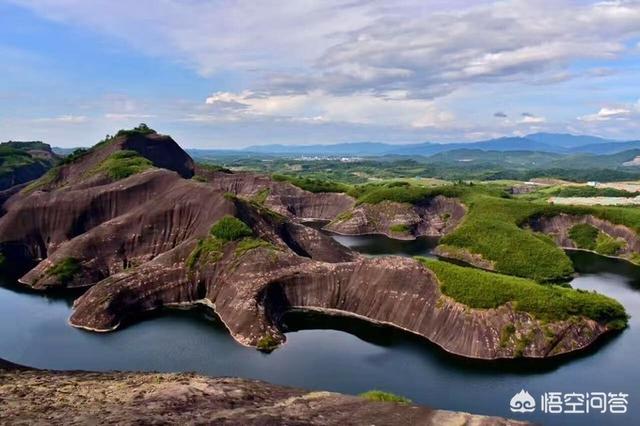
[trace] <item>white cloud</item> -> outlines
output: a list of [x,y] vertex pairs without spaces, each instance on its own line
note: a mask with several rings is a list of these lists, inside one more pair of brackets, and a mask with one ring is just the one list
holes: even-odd
[[45,123],[50,123],[71,124],[79,124],[84,123],[88,121],[88,117],[80,115],[62,115],[54,117],[38,118],[33,120],[34,122]]
[[539,116],[526,112],[525,112],[521,114],[522,118],[522,119],[518,121],[518,124],[530,124],[528,125],[536,124],[540,124],[546,122],[546,118]]
[[401,93],[392,93],[386,98],[374,96],[370,93],[362,93],[339,96],[319,91],[296,94],[263,94],[247,91],[237,93],[225,92],[216,92],[205,100],[209,110],[204,114],[198,114],[189,118],[195,121],[233,121],[242,119],[273,118],[315,123],[342,122],[356,124],[401,125],[418,128],[447,126],[455,119],[452,113],[438,108],[433,101],[403,98]]
[[614,119],[626,119],[632,112],[629,108],[613,107],[603,107],[596,113],[578,117],[578,120],[589,122],[604,121],[608,121]]
[[139,0],[135,2],[107,0],[12,0],[52,19],[79,25],[123,39],[135,47],[152,55],[172,57],[206,75],[222,70],[239,70],[249,75],[251,90],[293,92],[320,90],[335,94],[370,92],[383,97],[387,91],[406,90],[410,97],[431,98],[441,96],[473,82],[517,81],[552,85],[574,77],[567,69],[574,60],[584,59],[613,60],[629,49],[627,42],[640,35],[640,1],[612,1],[587,4],[566,0],[512,0],[493,3],[437,0],[423,1],[399,0],[391,7],[384,1],[318,0],[283,2],[278,0],[219,2],[172,0]]

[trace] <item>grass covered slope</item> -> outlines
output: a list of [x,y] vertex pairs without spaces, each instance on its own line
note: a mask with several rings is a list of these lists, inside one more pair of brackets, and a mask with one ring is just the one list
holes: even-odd
[[[358,184],[340,183],[311,178],[299,178],[282,177],[293,184],[313,192],[332,191],[344,192],[356,199],[356,205],[377,204],[388,201],[415,205],[438,195],[459,199],[467,208],[467,213],[461,224],[441,240],[441,253],[471,262],[481,267],[510,275],[533,279],[540,282],[562,280],[573,274],[573,266],[564,251],[549,236],[533,232],[526,226],[531,219],[540,216],[554,216],[564,214],[581,216],[590,215],[616,224],[625,225],[636,232],[640,232],[640,209],[619,207],[604,207],[600,206],[582,207],[548,204],[545,199],[513,197],[508,194],[509,184],[495,183],[467,184],[463,183],[435,186],[426,186],[407,181],[393,181]],[[596,237],[600,254],[616,254],[621,242],[599,233]],[[580,193],[591,189],[569,187],[567,191],[572,194]],[[354,214],[350,211],[345,211],[336,220],[347,220]]]
[[543,321],[565,320],[573,316],[584,316],[607,326],[612,329],[621,329],[626,327],[628,318],[623,306],[613,299],[599,294],[552,285],[541,285],[531,280],[488,272],[427,258],[416,258],[434,272],[439,280],[442,293],[461,303],[473,308],[484,309],[496,308],[509,302],[513,303],[516,310],[526,312]]
[[6,142],[0,144],[0,191],[15,185],[21,184],[38,178],[57,163],[59,159],[51,150],[50,146],[41,142]]

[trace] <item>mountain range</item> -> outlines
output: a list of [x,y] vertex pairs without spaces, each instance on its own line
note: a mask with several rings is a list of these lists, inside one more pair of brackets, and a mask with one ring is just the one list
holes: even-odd
[[279,155],[293,154],[304,155],[336,155],[379,156],[388,155],[411,156],[429,156],[444,152],[463,149],[470,149],[488,151],[532,151],[569,154],[612,154],[633,149],[640,149],[640,140],[630,141],[619,141],[601,138],[596,136],[546,133],[536,133],[520,137],[504,137],[474,142],[448,143],[438,143],[430,142],[407,144],[391,144],[375,142],[361,142],[330,144],[304,145],[282,145],[276,144],[252,146],[240,150],[240,152]]

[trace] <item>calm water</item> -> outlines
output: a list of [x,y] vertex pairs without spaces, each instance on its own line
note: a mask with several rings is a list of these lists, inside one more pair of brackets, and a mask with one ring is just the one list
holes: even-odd
[[[588,254],[570,253],[581,275],[572,282],[573,287],[599,291],[616,298],[623,303],[632,317],[629,329],[610,339],[596,350],[572,359],[530,362],[487,363],[452,357],[427,342],[391,329],[369,325],[363,322],[290,313],[285,320],[289,328],[287,345],[268,355],[237,345],[216,319],[211,317],[204,311],[172,311],[157,315],[111,334],[95,334],[71,328],[66,323],[72,305],[69,298],[44,296],[25,291],[14,284],[5,282],[0,289],[0,358],[39,368],[99,370],[195,371],[211,375],[238,376],[262,379],[275,383],[356,394],[371,389],[381,389],[404,395],[419,403],[440,408],[514,417],[550,424],[640,424],[638,352],[640,348],[640,270],[625,263]],[[552,415],[530,414],[515,416],[508,409],[509,399],[522,388],[537,396],[543,392],[623,392],[631,394],[627,415]],[[400,243],[377,237],[366,237],[362,240],[339,237],[343,243],[355,242],[358,249],[379,255],[379,246],[367,249],[372,241],[396,253],[416,254],[415,242]]]

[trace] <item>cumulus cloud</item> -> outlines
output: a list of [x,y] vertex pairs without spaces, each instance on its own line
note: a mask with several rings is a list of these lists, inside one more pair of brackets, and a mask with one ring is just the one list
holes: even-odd
[[206,98],[206,110],[188,117],[194,121],[233,121],[241,119],[267,118],[312,123],[342,122],[356,124],[401,125],[419,128],[445,126],[454,120],[453,113],[438,108],[433,101],[418,99],[408,99],[400,93],[393,94],[388,98],[380,98],[367,93],[362,94],[336,95],[320,91],[312,91],[307,93],[267,94],[249,91],[235,92],[217,92]]
[[[506,134],[544,124],[544,129],[557,129],[552,110],[539,108],[547,118],[531,114],[511,119],[498,111],[487,127],[486,110],[472,123],[463,95],[484,87],[490,93],[518,93],[534,85],[541,94],[545,85],[568,85],[576,78],[603,81],[620,69],[616,61],[637,50],[640,27],[640,1],[513,0],[495,1],[441,0],[396,0],[392,5],[382,0],[231,1],[171,0],[91,0],[8,0],[46,18],[118,39],[146,55],[168,59],[207,78],[223,73],[228,86],[217,86],[218,80],[211,78],[211,94],[202,105],[174,109],[171,113],[181,113],[184,120],[201,123],[233,123],[237,121],[295,123],[317,128],[328,123],[347,123],[354,126],[386,126],[408,130],[441,129],[466,135]],[[121,108],[104,108],[97,114],[111,120],[146,118],[146,114],[162,115],[157,104],[151,109],[124,103]],[[575,123],[601,123],[625,116],[621,111],[603,111],[568,121]],[[535,110],[547,100],[530,97],[518,108]],[[492,105],[511,105],[507,101]]]
[[227,68],[250,73],[255,80],[253,90],[288,92],[322,91],[335,94],[367,92],[384,97],[390,91],[405,90],[408,97],[428,99],[448,94],[462,86],[477,82],[527,81],[534,83],[554,84],[573,77],[567,70],[572,61],[583,59],[614,59],[628,49],[627,42],[640,34],[640,3],[635,1],[614,1],[580,4],[567,0],[515,0],[491,3],[454,1],[449,3],[437,0],[423,2],[400,0],[392,8],[382,1],[323,0],[298,2],[260,1],[209,2],[176,0],[131,2],[107,0],[12,0],[52,19],[89,27],[93,30],[111,34],[152,55],[170,56],[207,75]]

